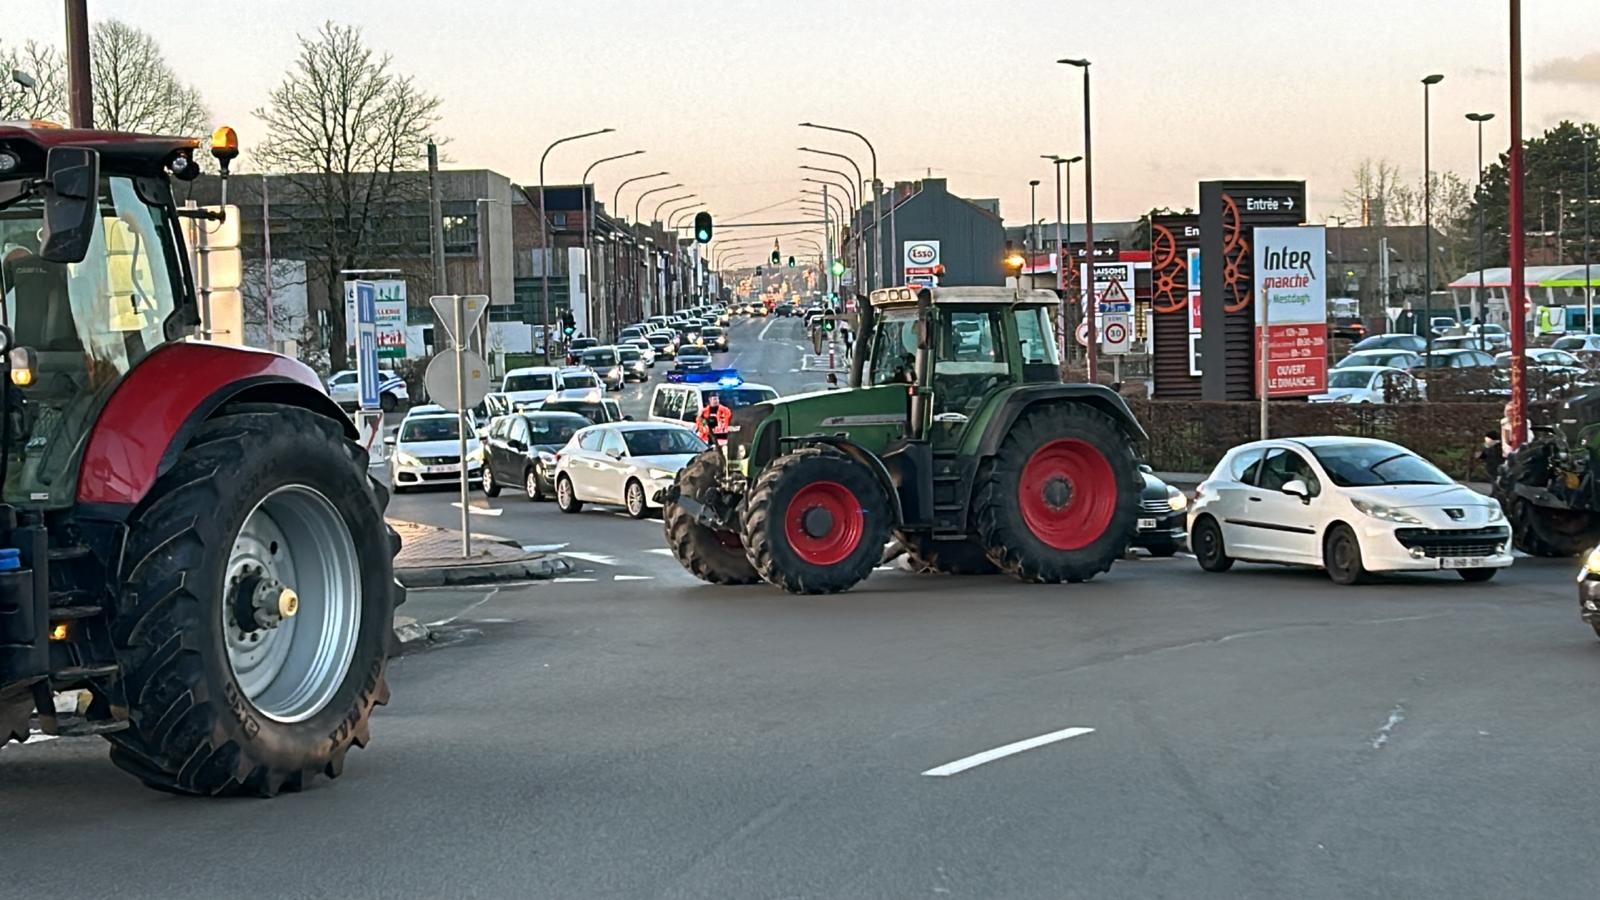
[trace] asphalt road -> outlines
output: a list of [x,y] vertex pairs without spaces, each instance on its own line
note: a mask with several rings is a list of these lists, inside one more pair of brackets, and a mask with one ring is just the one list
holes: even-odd
[[[1487,586],[1442,576],[1339,589],[1319,574],[1241,565],[1227,575],[1203,575],[1191,559],[1127,559],[1092,584],[1056,587],[880,571],[849,595],[798,599],[764,587],[716,588],[694,582],[665,553],[658,525],[595,511],[573,516],[503,495],[487,528],[530,544],[562,544],[582,572],[566,582],[413,593],[408,612],[435,625],[440,642],[392,663],[393,700],[340,780],[270,801],[195,801],[147,792],[110,767],[96,741],[53,741],[0,751],[0,807],[8,898],[81,897],[97,882],[124,897],[670,897],[1593,898],[1600,865],[1587,847],[1598,805],[1591,758],[1600,730],[1584,685],[1600,681],[1600,641],[1577,620],[1570,564],[1524,560]],[[739,349],[790,378],[795,349]],[[1046,734],[1062,739],[983,763],[973,755]],[[397,498],[405,513],[452,509],[442,494]]]

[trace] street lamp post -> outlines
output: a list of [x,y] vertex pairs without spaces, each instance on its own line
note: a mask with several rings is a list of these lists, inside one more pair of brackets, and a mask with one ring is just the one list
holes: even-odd
[[[853,228],[857,212],[864,212],[865,192],[869,186],[859,167],[850,156],[840,153],[801,146],[800,151],[842,159],[850,164],[856,176],[852,183],[852,214],[849,218]],[[871,254],[865,250],[865,237],[866,227],[864,221],[862,227],[856,230],[857,256],[859,287],[863,284],[870,290],[872,284],[871,275]],[[845,172],[834,172],[844,177]]]
[[860,208],[858,200],[860,183],[859,179],[853,183],[848,173],[839,170],[801,164],[801,169],[834,175],[842,179],[843,193],[841,200],[850,214],[841,217],[839,225],[841,233],[846,225],[852,229],[851,241],[855,246],[854,252],[848,251],[841,241],[840,252],[842,256],[847,255],[853,259],[853,267],[859,277],[862,271],[862,263],[863,229],[856,228],[854,224],[854,211]]
[[[1033,179],[1029,181],[1030,193],[1030,212],[1029,227],[1025,229],[1024,240],[1025,249],[1028,256],[1028,266],[1032,268],[1034,261],[1034,256],[1037,251],[1038,227],[1036,223],[1037,217],[1037,189],[1041,182],[1039,179]],[[1033,274],[1030,273],[1029,282],[1030,289],[1034,285]],[[1021,288],[1019,271],[1017,288]]]
[[1431,355],[1433,340],[1432,313],[1433,265],[1431,203],[1431,87],[1441,82],[1444,76],[1438,73],[1421,79],[1424,90],[1424,234],[1425,253],[1424,319],[1426,351]]
[[[1057,213],[1055,231],[1055,238],[1057,254],[1057,289],[1060,295],[1060,305],[1058,311],[1058,322],[1060,353],[1065,354],[1069,337],[1067,322],[1067,267],[1070,263],[1066,245],[1063,239],[1062,224],[1064,215],[1070,215],[1070,203],[1063,209],[1063,190],[1062,165],[1067,167],[1067,188],[1070,193],[1070,167],[1072,163],[1081,161],[1081,157],[1064,158],[1054,154],[1041,157],[1052,161],[1055,172]],[[1070,224],[1065,238],[1070,241]]]
[[[560,144],[613,132],[615,129],[609,127],[589,132],[560,138],[546,147],[540,159],[539,170],[539,213],[542,257],[541,272],[541,326],[544,330],[543,352],[545,364],[550,362],[551,326],[549,292],[549,273],[553,263],[549,242],[549,226],[546,201],[545,174],[545,163],[551,151]],[[569,272],[569,303],[571,293]]]
[[[884,274],[883,265],[883,250],[881,204],[882,185],[878,177],[876,153],[872,144],[863,134],[847,129],[822,125],[807,122],[801,123],[801,127],[809,127],[851,135],[861,140],[868,148],[871,161],[873,197],[874,237],[875,248],[877,287],[882,287]],[[891,200],[891,214],[894,207]]]
[[[604,163],[639,155],[646,151],[642,150],[605,157],[595,161],[585,170],[581,183],[582,196],[584,206],[583,215],[583,245],[585,257],[585,296],[588,307],[587,318],[593,331],[594,312],[593,305],[594,280],[593,273],[592,233],[593,213],[592,190],[589,179],[594,169]],[[612,334],[615,330],[615,324],[608,315],[607,327]],[[569,289],[569,304],[571,294]]]
[[[1057,62],[1081,69],[1083,74],[1084,163],[1085,179],[1084,197],[1085,209],[1085,234],[1086,256],[1091,276],[1095,259],[1095,247],[1093,221],[1091,97],[1090,74],[1090,61],[1086,59],[1062,59]],[[1086,313],[1086,355],[1089,381],[1097,384],[1097,333],[1096,324],[1098,299],[1090,296],[1085,303]]]
[[[1479,326],[1479,350],[1485,349],[1486,339],[1484,325],[1487,309],[1486,279],[1485,214],[1483,199],[1483,180],[1484,174],[1483,151],[1483,125],[1494,118],[1494,113],[1468,113],[1465,118],[1477,124],[1477,159],[1479,196],[1478,201],[1478,259],[1479,285],[1477,317]],[[1586,331],[1589,318],[1586,313]]]

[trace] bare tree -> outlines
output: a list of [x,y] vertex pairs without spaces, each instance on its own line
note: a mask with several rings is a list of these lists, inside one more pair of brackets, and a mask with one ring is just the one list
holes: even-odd
[[197,134],[209,130],[209,115],[196,88],[182,83],[166,61],[154,37],[146,32],[117,20],[105,20],[96,24],[91,35],[90,54],[95,123],[97,127],[114,130],[166,134]]
[[[64,119],[65,81],[65,63],[56,47],[31,41],[14,48],[0,47],[0,120],[23,119]],[[25,87],[12,81],[13,71],[25,73],[35,81],[35,87]]]
[[327,22],[311,36],[301,35],[298,59],[264,107],[254,113],[267,124],[267,138],[254,155],[267,170],[283,174],[293,191],[292,203],[305,211],[296,218],[297,237],[326,290],[330,358],[334,369],[344,368],[347,355],[343,292],[339,272],[365,263],[374,255],[373,236],[384,231],[384,222],[401,214],[405,203],[416,200],[418,179],[405,177],[405,170],[419,170],[425,163],[425,141],[439,119],[440,100],[418,88],[411,77],[394,72],[389,54],[380,55],[364,44],[360,29]]
[[1364,225],[1380,227],[1394,222],[1397,208],[1404,205],[1405,190],[1398,167],[1386,160],[1369,158],[1361,161],[1352,174],[1353,185],[1344,192],[1345,210],[1349,218]]

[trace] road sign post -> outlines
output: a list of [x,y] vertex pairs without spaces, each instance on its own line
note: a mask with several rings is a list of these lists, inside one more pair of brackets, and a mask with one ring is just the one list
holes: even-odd
[[445,326],[452,345],[452,356],[435,356],[424,376],[430,398],[458,414],[458,458],[463,558],[470,557],[471,549],[469,496],[470,484],[467,450],[467,410],[482,401],[487,389],[484,360],[466,347],[467,336],[471,335],[489,306],[489,298],[484,295],[439,295],[430,298],[430,305]]

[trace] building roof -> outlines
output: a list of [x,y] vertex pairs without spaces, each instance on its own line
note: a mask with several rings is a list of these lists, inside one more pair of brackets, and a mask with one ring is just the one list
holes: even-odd
[[[1567,264],[1562,265],[1526,266],[1524,274],[1524,285],[1534,287],[1585,287],[1586,272],[1584,264]],[[1506,267],[1496,267],[1482,270],[1482,285],[1489,288],[1508,288],[1511,283],[1510,269]],[[1465,274],[1448,285],[1454,289],[1474,289],[1480,287],[1480,274],[1477,270]],[[1600,287],[1600,261],[1590,263],[1587,284]]]

